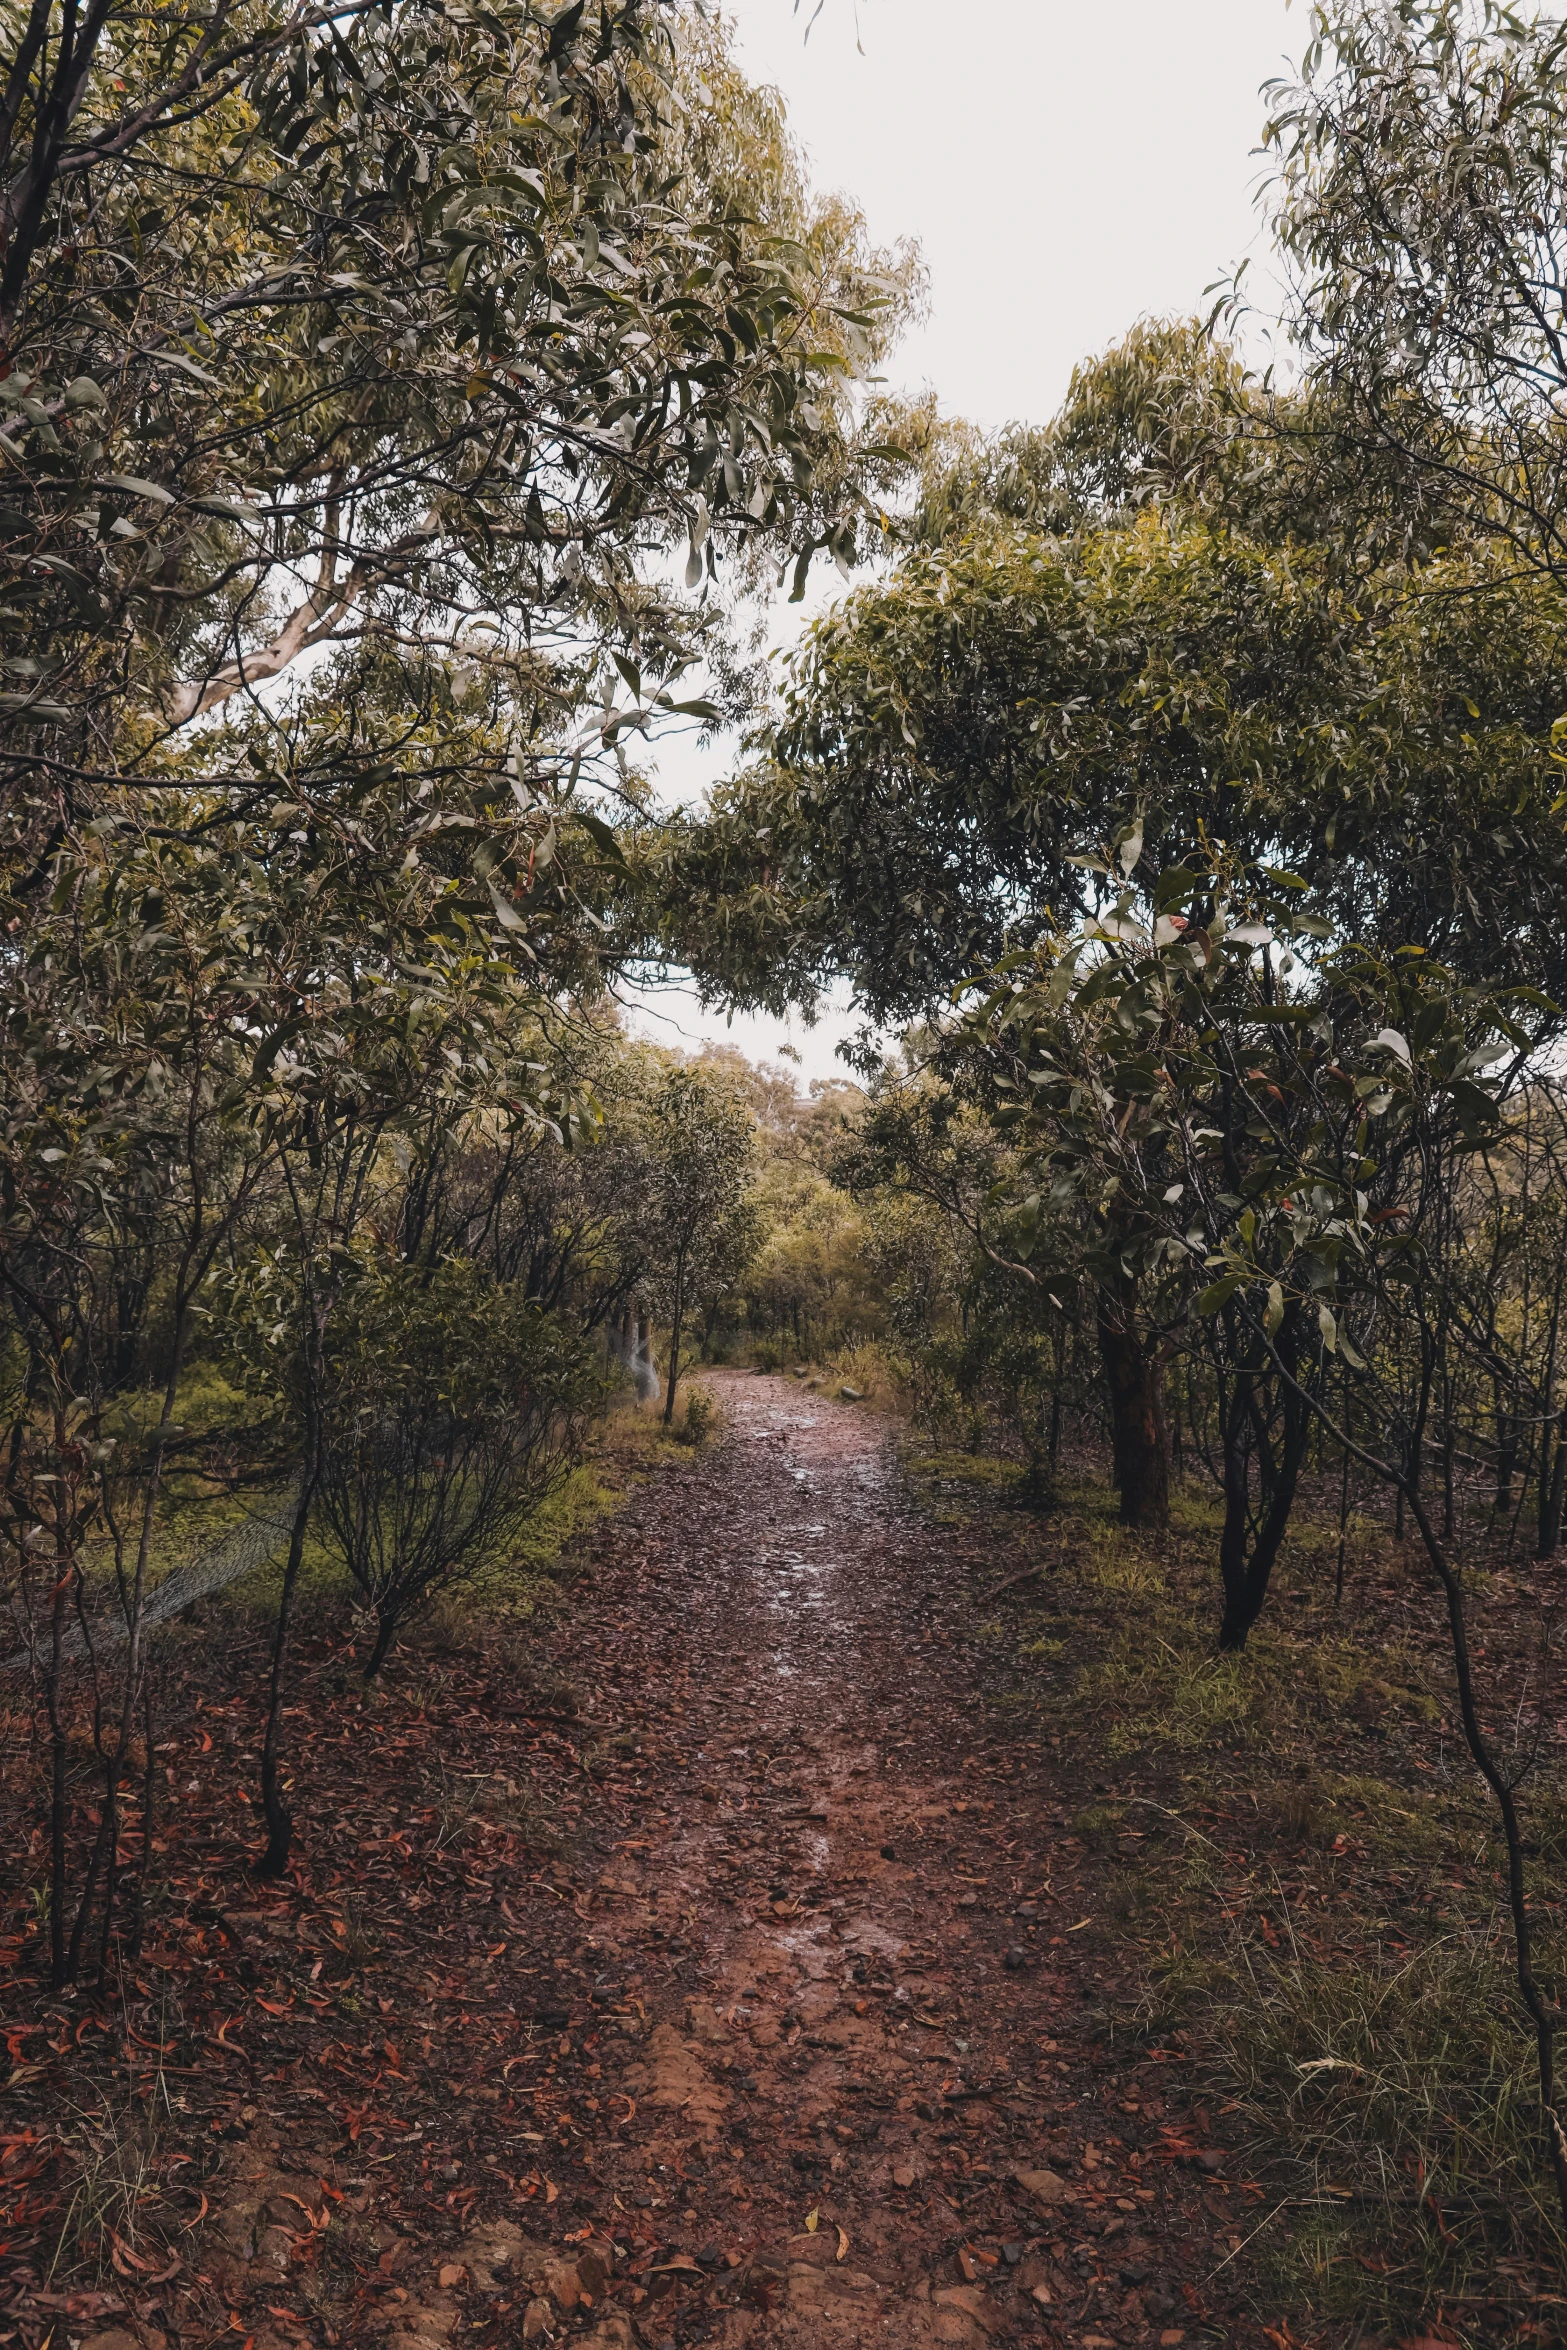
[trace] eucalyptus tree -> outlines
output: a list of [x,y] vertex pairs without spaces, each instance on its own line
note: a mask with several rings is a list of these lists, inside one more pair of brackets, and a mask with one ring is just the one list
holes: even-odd
[[740,1277],[753,1253],[760,1233],[754,1191],[757,1155],[755,1114],[728,1072],[700,1063],[668,1066],[639,1107],[646,1141],[654,1267],[670,1336],[664,1422],[672,1423],[681,1366],[681,1347],[689,1317],[710,1309]]
[[[1161,872],[1147,895],[1132,879],[1144,851],[1140,830],[1123,828],[1104,866],[1115,899],[1078,930],[1010,959],[946,1045],[957,1068],[984,1074],[994,1119],[1021,1156],[1009,1196],[1011,1249],[1036,1281],[1091,1281],[1107,1370],[1123,1514],[1132,1524],[1163,1522],[1163,1446],[1147,1423],[1160,1412],[1160,1361],[1175,1344],[1205,1351],[1217,1381],[1222,1519],[1220,1649],[1241,1648],[1261,1613],[1293,1508],[1314,1417],[1339,1341],[1328,1295],[1341,1275],[1340,1228],[1307,1251],[1286,1210],[1265,1230],[1256,1204],[1292,1179],[1314,1205],[1312,1157],[1331,1140],[1340,1166],[1353,1129],[1364,1216],[1386,1212],[1402,1173],[1395,1090],[1347,1071],[1375,1040],[1366,1024],[1369,960],[1324,948],[1332,926],[1309,906],[1299,878],[1199,850]],[[1472,1073],[1484,1057],[1453,1065],[1450,1098],[1474,1125],[1490,1108]],[[1235,1301],[1242,1278],[1210,1269],[1246,1253],[1251,1283],[1266,1281],[1266,1311],[1254,1316]],[[1443,975],[1429,1002],[1456,1020],[1463,993]],[[1434,1016],[1427,1005],[1415,1033],[1422,1047]],[[1481,996],[1481,1019],[1497,1013],[1493,997]],[[1289,1291],[1278,1276],[1287,1260],[1295,1271]]]
[[[0,1038],[0,1402],[7,1436],[0,1522],[48,1730],[51,1971],[57,1986],[78,1976],[101,1897],[100,1974],[115,1921],[122,1788],[137,1728],[150,1707],[144,1646],[166,1462],[180,1431],[180,1396],[204,1292],[219,1256],[232,1248],[276,1170],[242,1113],[254,1052],[251,1025],[272,975],[235,912],[236,877],[222,855],[232,840],[192,845],[161,832],[98,829],[67,890],[11,951],[12,1004]],[[70,1686],[84,1673],[89,1684],[96,1815],[78,1883],[71,1876],[80,1812],[71,1795]]]
[[[1233,360],[1189,330],[1141,331],[1077,378],[1063,414],[1040,435],[934,436],[906,556],[815,626],[748,761],[667,849],[667,927],[713,990],[778,1006],[844,976],[877,1021],[927,1018],[974,975],[1110,904],[1099,843],[1136,809],[1141,882],[1201,841],[1297,871],[1341,936],[1434,952],[1469,978],[1510,978],[1560,991],[1567,976],[1559,917],[1564,865],[1554,726],[1567,700],[1567,639],[1559,596],[1468,533],[1447,546],[1401,530],[1394,477],[1330,464],[1307,429],[1289,431]],[[1099,1325],[1121,1483],[1137,1519],[1162,1520],[1164,1431],[1157,1365],[1181,1316],[1127,1272]]]
[[[177,1428],[188,1341],[218,1263],[254,1249],[257,1203],[275,1274],[273,1323],[320,1377],[323,1352],[380,1151],[399,1133],[488,1104],[499,1123],[560,1126],[572,1111],[549,1100],[530,955],[568,971],[553,886],[498,924],[494,896],[442,850],[449,825],[465,845],[484,832],[497,875],[528,830],[517,813],[486,832],[471,795],[450,784],[441,742],[425,734],[395,764],[334,745],[324,786],[243,812],[228,794],[185,794],[178,826],[131,807],[95,821],[65,877],[9,947],[9,1015],[0,1030],[0,1296],[6,1415],[5,1530],[24,1590],[50,1565],[38,1649],[52,1771],[55,1975],[74,1975],[105,1869],[104,1935],[112,1912],[115,1802],[143,1689],[143,1634],[164,1457]],[[100,1682],[93,1711],[118,1723],[101,1741],[103,1799],[82,1893],[68,1904],[66,1651],[80,1631],[90,1675],[100,1673],[89,1630],[105,1549],[125,1636],[113,1699]],[[298,1484],[275,1648],[262,1780],[275,1866],[288,1851],[277,1748],[291,1609],[320,1462],[319,1414],[308,1401],[299,1423]],[[160,1396],[147,1427],[133,1390],[150,1376]]]
[[[1441,1603],[1464,1742],[1498,1812],[1518,1991],[1537,2054],[1543,2156],[1567,2213],[1567,2144],[1558,2104],[1554,2050],[1561,2017],[1535,1970],[1537,1934],[1518,1799],[1537,1763],[1538,1740],[1508,1707],[1489,1721],[1469,1626],[1473,1582],[1437,1523],[1422,1466],[1421,1391],[1404,1377],[1403,1358],[1473,1345],[1481,1368],[1488,1349],[1463,1312],[1471,1271],[1462,1214],[1465,1191],[1492,1152],[1514,1156],[1508,1128],[1561,1024],[1556,1007],[1530,989],[1478,987],[1414,950],[1385,955],[1334,938],[1293,877],[1199,854],[1161,871],[1146,894],[1125,881],[1100,917],[1001,969],[970,1015],[973,1044],[1014,1104],[1006,1125],[1031,1179],[1017,1185],[1015,1245],[1045,1268],[1063,1216],[1119,1264],[1130,1254],[1181,1283],[1226,1375],[1222,1643],[1241,1646],[1263,1600],[1299,1471],[1304,1426],[1314,1420],[1407,1506]],[[1353,1426],[1339,1407],[1346,1389],[1356,1401]]]
[[1208,832],[1256,855],[1270,851],[1306,875],[1348,930],[1437,950],[1465,967],[1557,985],[1564,976],[1556,909],[1565,874],[1552,727],[1567,699],[1567,636],[1557,595],[1472,549],[1351,581],[1316,545],[1270,545],[1176,506],[1152,506],[1129,521],[1053,538],[1003,524],[980,525],[952,547],[917,552],[812,629],[773,724],[670,851],[671,930],[715,988],[781,1003],[842,972],[877,1019],[922,1015],[952,986],[1096,898],[1085,858],[1120,811],[1141,806],[1149,845]]
[[238,1092],[255,1147],[275,1160],[281,1210],[249,1291],[267,1298],[266,1322],[278,1351],[291,1360],[299,1480],[275,1631],[261,1772],[269,1874],[286,1867],[293,1836],[279,1747],[293,1605],[323,1465],[333,1331],[369,1220],[381,1210],[377,1173],[388,1148],[409,1158],[481,1114],[495,1133],[565,1130],[584,1111],[556,1094],[542,1027],[551,1010],[541,971],[562,988],[596,975],[592,927],[554,849],[567,825],[548,803],[524,815],[510,796],[499,802],[462,719],[407,709],[395,758],[374,731],[362,750],[324,685],[321,709],[306,708],[297,725],[308,756],[273,777],[287,795],[242,821],[220,795],[221,927],[242,937],[255,958],[257,999],[247,1028],[250,1051]]
[[687,51],[725,63],[699,18],[673,5],[462,10],[390,3],[328,10],[188,6],[157,17],[105,0],[76,26],[38,7],[18,34],[3,124],[16,164],[6,271],[6,569],[14,777],[39,793],[105,770],[147,778],[168,731],[278,675],[313,648],[378,630],[403,643],[473,641],[475,622],[513,645],[609,632],[669,664],[684,617],[643,583],[637,558],[685,541],[693,589],[726,543],[764,533],[792,548],[792,517],[817,451],[852,435],[844,381],[880,344],[905,284],[874,265],[857,218],[842,206],[812,207],[777,114],[755,105],[727,147],[695,120],[709,109]]
[[[776,105],[747,89],[700,11],[662,1],[470,10],[403,0],[333,9],[191,0],[151,16],[118,0],[57,12],[44,1],[9,15],[0,129],[0,573],[0,903],[4,1040],[16,1070],[0,1257],[22,1282],[43,1228],[70,1211],[51,1260],[79,1313],[103,1314],[91,1282],[114,1218],[97,1162],[179,1146],[139,1124],[140,1063],[104,1049],[116,1013],[109,973],[136,959],[151,1068],[176,1017],[179,982],[145,941],[178,935],[209,999],[222,1096],[203,1133],[276,1181],[284,1224],[270,1233],[309,1396],[322,1394],[330,1332],[380,1152],[484,1106],[495,1128],[563,1129],[581,1106],[552,1104],[541,1027],[619,951],[605,918],[626,868],[591,784],[634,790],[626,742],[682,711],[677,680],[722,623],[719,565],[848,550],[861,470],[855,387],[911,298],[912,259],[874,255],[852,208],[811,198]],[[50,1437],[44,1376],[23,1377],[8,1425],[17,1540],[37,1552],[41,1517],[17,1481],[54,1444],[80,1491],[55,1531],[77,1559],[102,1507],[78,1429],[81,1352],[55,1380],[71,1407]],[[286,1865],[291,1833],[278,1744],[292,1604],[322,1453],[318,1404],[297,1422],[300,1484],[276,1634],[262,1776],[270,1870]],[[161,1165],[141,1185],[149,1214],[180,1185]],[[62,953],[77,970],[71,1017],[58,1019]],[[45,1326],[12,1282],[12,1319]],[[72,1332],[39,1341],[58,1369]]]
[[1460,516],[1471,536],[1500,540],[1515,564],[1567,579],[1567,476],[1560,424],[1567,377],[1562,318],[1567,262],[1567,27],[1558,14],[1462,0],[1328,0],[1315,8],[1298,79],[1270,85],[1267,139],[1276,159],[1271,220],[1293,276],[1287,317],[1305,361],[1322,440],[1353,456],[1396,467],[1421,495]]

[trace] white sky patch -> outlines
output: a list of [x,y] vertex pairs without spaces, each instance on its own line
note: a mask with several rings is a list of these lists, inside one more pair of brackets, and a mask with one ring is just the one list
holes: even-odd
[[652,1042],[687,1052],[697,1052],[708,1042],[731,1044],[753,1062],[774,1062],[793,1070],[803,1091],[813,1080],[850,1079],[857,1075],[838,1054],[838,1045],[858,1033],[863,1021],[850,1010],[845,990],[821,1007],[815,1026],[808,1025],[798,1013],[783,1021],[761,1014],[734,1013],[731,1019],[721,1008],[702,1010],[693,987],[671,984],[663,987],[617,988],[616,993],[626,1010],[628,1028]]
[[806,43],[800,36],[816,0],[730,0],[744,70],[781,90],[816,185],[850,192],[879,241],[915,236],[931,269],[931,316],[892,357],[888,380],[907,390],[933,384],[944,408],[993,429],[1014,418],[1040,424],[1060,405],[1074,365],[1118,338],[1140,317],[1204,310],[1204,288],[1249,254],[1252,299],[1264,310],[1278,306],[1268,241],[1253,200],[1267,164],[1257,153],[1267,109],[1259,85],[1289,71],[1310,36],[1309,9],[1271,0],[987,0],[961,9],[941,0],[826,0]]

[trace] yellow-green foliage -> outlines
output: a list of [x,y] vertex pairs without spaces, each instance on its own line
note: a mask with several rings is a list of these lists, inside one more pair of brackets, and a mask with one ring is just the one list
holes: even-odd
[[[1278,1748],[1329,1723],[1374,1728],[1390,1718],[1432,1722],[1439,1712],[1417,1657],[1396,1641],[1372,1653],[1350,1636],[1316,1626],[1306,1637],[1278,1609],[1266,1616],[1242,1654],[1216,1654],[1212,1584],[1193,1584],[1177,1552],[1122,1529],[1098,1501],[1057,1514],[1048,1521],[1054,1565],[1048,1606],[1024,1596],[1017,1654],[1045,1666],[1067,1653],[1059,1633],[1085,1613],[1095,1631],[1066,1689],[1053,1675],[1041,1697],[1069,1697],[1074,1711],[1092,1714],[1107,1750],[1117,1755],[1159,1747],[1189,1753],[1215,1745]],[[1003,1487],[1020,1475],[1013,1465],[942,1453],[913,1458],[911,1472],[937,1486]]]
[[[1160,1743],[1188,1751],[1217,1742],[1280,1745],[1315,1724],[1378,1721],[1390,1713],[1431,1721],[1438,1710],[1428,1692],[1410,1684],[1419,1677],[1411,1660],[1395,1649],[1373,1660],[1351,1640],[1326,1636],[1304,1638],[1280,1626],[1263,1626],[1242,1654],[1215,1654],[1209,1627],[1199,1629],[1175,1609],[1139,1613],[1114,1630],[1106,1654],[1081,1669],[1076,1684],[1080,1699],[1108,1717],[1107,1742],[1112,1752],[1123,1753]],[[1135,1555],[1097,1579],[1101,1588],[1133,1593],[1145,1599],[1158,1589],[1157,1582]]]
[[1089,1806],[1075,1814],[1071,1824],[1072,1833],[1093,1850],[1102,1850],[1112,1843],[1122,1826],[1122,1814],[1119,1808],[1106,1805]]
[[1020,1464],[980,1453],[953,1451],[932,1451],[911,1454],[904,1464],[908,1474],[921,1484],[939,1485],[955,1483],[983,1490],[1005,1490],[1020,1484],[1026,1472]]
[[1486,1838],[1485,1812],[1466,1784],[1458,1793],[1405,1789],[1368,1774],[1328,1773],[1312,1780],[1308,1798],[1318,1820],[1317,1841],[1329,1842],[1340,1833],[1409,1861],[1435,1861]]
[[753,1329],[791,1340],[808,1351],[833,1346],[879,1329],[882,1317],[878,1285],[865,1251],[866,1221],[856,1204],[813,1169],[775,1157],[764,1165],[756,1196],[769,1230],[744,1280],[747,1318]]
[[857,1390],[861,1399],[877,1410],[902,1413],[908,1404],[907,1365],[884,1340],[867,1339],[833,1350],[828,1359],[829,1393],[836,1386],[847,1385]]
[[1068,1522],[1068,1536],[1080,1543],[1081,1577],[1094,1591],[1144,1598],[1167,1591],[1167,1572],[1159,1558],[1136,1536],[1114,1524],[1073,1519]]
[[[169,1575],[204,1555],[255,1515],[259,1504],[284,1488],[289,1471],[280,1460],[273,1475],[267,1472],[268,1428],[264,1420],[258,1430],[256,1398],[199,1360],[182,1376],[177,1403],[177,1436],[166,1453],[155,1515],[150,1560],[150,1588],[155,1590]],[[114,1399],[104,1418],[104,1435],[113,1441],[122,1462],[131,1462],[162,1418],[163,1393],[145,1387],[126,1391]],[[90,1586],[102,1586],[114,1573],[113,1543],[107,1522],[99,1520],[85,1545],[84,1565]],[[132,1552],[140,1528],[139,1495],[133,1495],[130,1510],[120,1501],[122,1531]],[[228,1468],[233,1454],[248,1474],[238,1490]],[[210,1456],[216,1446],[222,1468]]]
[[722,1418],[716,1398],[709,1388],[692,1384],[685,1389],[683,1407],[673,1427],[667,1432],[675,1442],[691,1449],[699,1449],[716,1436],[722,1425]]
[[532,1613],[545,1579],[558,1569],[568,1548],[618,1508],[658,1456],[663,1439],[659,1422],[651,1413],[629,1410],[614,1414],[598,1432],[586,1458],[565,1476],[541,1505],[513,1549],[510,1561],[486,1580],[482,1594],[485,1605],[499,1604],[508,1612]]
[[556,1564],[568,1543],[584,1533],[619,1504],[624,1488],[606,1479],[601,1462],[591,1460],[572,1469],[542,1503],[513,1547],[512,1559],[497,1577],[504,1584],[517,1574],[540,1574]]

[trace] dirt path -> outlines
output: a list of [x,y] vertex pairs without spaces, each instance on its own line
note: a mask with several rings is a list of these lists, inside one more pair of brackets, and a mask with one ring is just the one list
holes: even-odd
[[62,2000],[11,2035],[13,2124],[0,2143],[10,2225],[0,2303],[21,2350],[214,2350],[497,2350],[569,2339],[580,2350],[826,2350],[1021,2341],[1068,2345],[1263,2343],[1241,2288],[1240,2248],[1264,2216],[1214,2140],[1225,2125],[1187,2091],[1184,2048],[1133,2040],[1105,1911],[1114,1873],[1069,1832],[1094,1796],[1006,1706],[983,1630],[986,1594],[1026,1564],[1029,1530],[956,1532],[922,1519],[899,1476],[891,1430],[862,1408],[812,1397],[788,1379],[716,1374],[726,1429],[700,1456],[662,1463],[598,1531],[555,1661],[579,1694],[536,1674],[540,1643],[495,1629],[406,1649],[383,1692],[358,1680],[351,1625],[330,1618],[300,1643],[291,1723],[301,1852],[286,1884],[256,1883],[253,1788],[266,1625],[195,1632],[167,1665],[164,1800],[182,1816],[144,1948],[111,2002]]
[[885,1428],[867,1413],[810,1397],[786,1379],[720,1375],[726,1437],[689,1472],[654,1481],[606,1532],[601,1586],[567,1660],[618,1728],[617,1794],[630,1819],[594,1889],[577,1958],[594,1996],[645,2011],[652,2036],[636,2053],[600,2043],[601,2107],[626,2118],[583,2162],[601,2190],[591,2219],[654,2242],[664,2258],[629,2295],[643,2342],[852,2346],[1024,2338],[1073,2344],[1179,2342],[1225,2295],[1222,2265],[1244,2229],[1204,2112],[1191,2121],[1169,2090],[1179,2051],[1113,2061],[1101,2044],[1106,1984],[1080,1848],[1059,1850],[1078,1792],[1052,1786],[1040,1756],[995,1733],[968,1651],[974,1601],[945,1540],[908,1513]]

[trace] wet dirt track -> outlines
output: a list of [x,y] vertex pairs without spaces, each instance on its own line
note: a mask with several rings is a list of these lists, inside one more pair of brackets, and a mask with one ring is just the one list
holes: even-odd
[[157,2109],[164,2233],[104,2278],[50,2283],[51,2242],[21,2242],[9,2289],[22,2350],[360,2350],[697,2350],[923,2350],[926,2344],[1288,2344],[1253,2318],[1248,2244],[1273,2216],[1224,2150],[1225,2109],[1203,2104],[1181,2036],[1141,2037],[1108,1914],[1124,1865],[1088,1850],[1071,1823],[1102,1791],[1009,1696],[1008,1642],[985,1637],[993,1596],[1030,1567],[1031,1521],[1019,1512],[947,1526],[923,1516],[899,1471],[893,1430],[861,1406],[817,1398],[786,1379],[714,1372],[724,1432],[698,1455],[663,1458],[594,1534],[551,1637],[482,1619],[446,1648],[410,1646],[387,1690],[364,1689],[349,1627],[324,1623],[298,1658],[296,1805],[309,1830],[286,1881],[259,1885],[248,1789],[260,1724],[256,1658],[231,1639],[192,1639],[168,1778],[182,1805],[183,1879],[169,1883],[123,2015],[62,2013],[44,2063],[17,2067],[34,2119],[5,2142],[33,2159],[60,2110]]
[[867,1412],[809,1396],[787,1379],[716,1374],[726,1433],[702,1459],[653,1479],[601,1536],[598,1581],[564,1660],[610,1735],[606,1798],[621,1817],[586,1899],[577,1963],[607,2015],[595,2050],[611,2134],[579,2149],[582,2215],[597,2234],[619,2231],[632,2271],[610,2292],[642,2343],[854,2346],[1027,2340],[1088,2345],[1262,2338],[1233,2299],[1232,2253],[1256,2218],[1224,2179],[1208,2113],[1184,2102],[1179,2049],[1108,2050],[1105,2004],[1124,1992],[1098,1939],[1092,1861],[1060,1846],[1086,1790],[1052,1783],[1048,1758],[1003,1727],[980,1691],[971,1639],[986,1562],[964,1577],[943,1534],[910,1511],[885,1427]]

